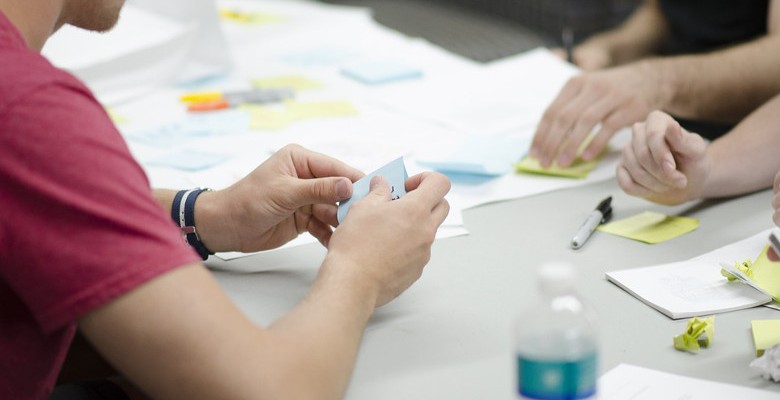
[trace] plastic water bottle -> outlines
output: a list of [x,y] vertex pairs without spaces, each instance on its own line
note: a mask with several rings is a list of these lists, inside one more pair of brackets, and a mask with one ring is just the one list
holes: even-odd
[[523,399],[567,400],[582,399],[595,399],[597,375],[597,360],[598,346],[595,325],[595,312],[576,294],[576,276],[574,268],[570,265],[561,263],[550,263],[542,266],[538,273],[538,297],[536,303],[521,313],[514,327],[515,349],[517,376],[517,394]]

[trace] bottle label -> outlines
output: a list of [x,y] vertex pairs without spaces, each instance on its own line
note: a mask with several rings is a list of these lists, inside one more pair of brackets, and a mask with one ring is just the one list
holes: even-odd
[[517,360],[518,384],[518,393],[525,398],[545,400],[571,400],[587,398],[594,395],[596,390],[597,370],[596,353],[592,352],[577,360],[537,360],[518,356]]

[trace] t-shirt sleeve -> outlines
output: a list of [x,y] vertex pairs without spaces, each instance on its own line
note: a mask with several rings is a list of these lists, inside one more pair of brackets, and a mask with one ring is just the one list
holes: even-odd
[[124,141],[103,109],[84,87],[67,81],[46,84],[24,96],[0,115],[0,247],[3,259],[0,263],[0,275],[26,304],[44,331],[52,331],[167,271],[200,259],[183,241],[177,228],[152,196],[147,177],[131,155]]

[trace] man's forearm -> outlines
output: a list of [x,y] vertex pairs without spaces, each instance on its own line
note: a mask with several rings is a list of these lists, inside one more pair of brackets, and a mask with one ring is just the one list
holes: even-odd
[[780,91],[780,35],[769,35],[738,46],[707,54],[652,59],[645,61],[648,70],[655,71],[658,86],[669,92],[662,102],[661,109],[679,117],[729,123],[736,123]]
[[719,197],[742,194],[772,186],[773,177],[780,169],[780,159],[777,155],[780,150],[780,133],[778,129],[780,118],[780,96],[777,96],[753,113],[726,135],[717,140],[710,145],[707,151],[712,168],[705,187],[704,197]]

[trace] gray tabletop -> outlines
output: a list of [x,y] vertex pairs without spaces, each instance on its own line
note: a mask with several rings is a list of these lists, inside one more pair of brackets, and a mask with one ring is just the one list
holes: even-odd
[[[778,311],[762,307],[717,315],[713,345],[695,355],[674,350],[671,338],[685,329],[686,320],[673,321],[604,279],[606,271],[684,260],[752,235],[771,226],[770,190],[721,201],[711,201],[671,207],[657,205],[623,194],[614,180],[466,210],[464,220],[470,235],[436,241],[433,256],[421,279],[397,300],[378,310],[367,328],[347,399],[514,399],[514,377],[511,328],[519,310],[535,298],[534,268],[547,261],[556,260],[571,262],[581,271],[579,290],[598,312],[601,345],[599,368],[602,374],[622,362],[683,375],[780,392],[780,386],[763,380],[747,366],[754,357],[750,320],[780,318]],[[318,245],[310,245],[243,260],[263,266],[264,272],[249,274],[215,272],[216,277],[241,308],[256,322],[267,325],[293,307],[304,295],[325,253]],[[607,195],[612,195],[615,220],[648,210],[701,219],[698,230],[664,243],[650,245],[598,232],[580,251],[569,249],[570,238],[594,206]]]

